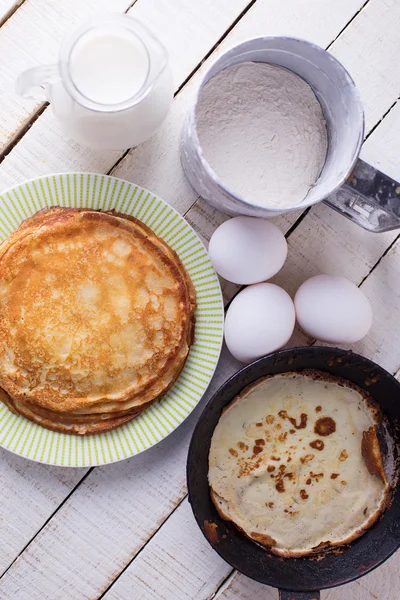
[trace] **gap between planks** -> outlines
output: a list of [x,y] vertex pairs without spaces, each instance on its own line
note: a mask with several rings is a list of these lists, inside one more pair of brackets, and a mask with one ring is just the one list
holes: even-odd
[[0,18],[0,27],[2,27],[14,14],[26,0],[16,0],[13,5],[11,5],[7,12]]

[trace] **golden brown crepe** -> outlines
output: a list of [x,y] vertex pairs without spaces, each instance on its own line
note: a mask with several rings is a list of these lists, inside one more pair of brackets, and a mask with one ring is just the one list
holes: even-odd
[[272,552],[285,556],[303,556],[327,547],[347,543],[360,535],[374,523],[385,507],[389,491],[376,432],[376,425],[381,416],[368,396],[360,389],[342,380],[317,372],[283,374],[261,379],[242,391],[224,411],[213,434],[209,456],[209,480],[212,498],[221,516],[231,521],[248,536],[257,542],[269,547]]
[[56,207],[38,213],[25,221],[0,247],[0,385],[6,393],[5,402],[11,410],[56,431],[85,434],[111,429],[135,417],[145,408],[163,396],[176,380],[184,365],[193,339],[195,300],[194,287],[182,263],[174,251],[142,223],[132,217],[109,212]]

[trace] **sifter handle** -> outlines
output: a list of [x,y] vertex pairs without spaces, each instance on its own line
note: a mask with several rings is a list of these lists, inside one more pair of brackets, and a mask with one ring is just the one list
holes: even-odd
[[374,232],[384,232],[400,228],[400,183],[391,178],[362,160],[358,160],[354,170],[344,185],[328,197],[324,202],[333,209],[339,212],[365,229]]

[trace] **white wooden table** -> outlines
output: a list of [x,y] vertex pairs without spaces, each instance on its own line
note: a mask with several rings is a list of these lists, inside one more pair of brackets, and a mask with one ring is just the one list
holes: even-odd
[[[224,216],[209,208],[188,185],[179,163],[178,142],[182,121],[204,71],[214,58],[234,44],[256,35],[291,35],[306,38],[328,49],[349,69],[361,92],[366,110],[366,140],[361,157],[400,181],[400,0],[135,0],[0,0],[0,191],[26,179],[53,172],[86,171],[110,173],[153,190],[184,214],[206,241]],[[114,465],[92,469],[64,469],[32,463],[0,450],[0,600],[184,600],[254,600],[278,600],[278,591],[256,583],[235,572],[212,551],[195,524],[186,496],[185,465],[188,442],[201,405],[176,432],[157,446],[139,456]],[[145,21],[168,48],[175,80],[176,98],[164,126],[150,141],[124,154],[116,151],[97,153],[79,146],[60,131],[49,108],[14,96],[13,86],[16,75],[31,65],[54,62],[61,39],[81,20],[106,10],[125,11]],[[320,204],[309,211],[274,220],[288,236],[290,257],[275,280],[292,294],[304,279],[320,272],[344,275],[360,286],[373,305],[375,320],[370,334],[353,348],[400,377],[400,250],[399,231],[385,234],[370,234]],[[322,592],[322,600],[398,600],[400,596],[400,553],[370,575],[345,587]],[[203,401],[239,366],[224,352],[213,381]],[[314,343],[296,332],[290,345]],[[226,301],[236,292],[233,285],[224,287]]]

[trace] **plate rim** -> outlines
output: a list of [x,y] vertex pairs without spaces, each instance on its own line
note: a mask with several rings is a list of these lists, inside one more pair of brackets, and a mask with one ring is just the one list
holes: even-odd
[[[134,457],[140,455],[161,443],[178,429],[188,418],[197,407],[203,398],[208,389],[213,378],[219,362],[222,350],[224,338],[224,317],[222,317],[221,322],[222,329],[218,348],[216,348],[217,357],[205,389],[194,406],[188,411],[186,415],[172,430],[165,434],[162,438],[148,446],[126,456],[112,460],[100,461],[93,460],[89,463],[81,464],[63,464],[58,461],[53,461],[36,458],[16,451],[7,447],[0,440],[0,448],[14,455],[35,463],[64,468],[86,469],[114,464]],[[223,313],[225,309],[220,280],[209,258],[207,249],[204,243],[193,227],[177,209],[156,193],[140,185],[125,179],[106,174],[89,171],[65,171],[45,174],[30,178],[0,191],[0,199],[14,190],[33,182],[52,177],[57,178],[64,176],[82,176],[86,177],[91,176],[103,177],[124,183],[130,186],[137,187],[151,195],[156,197],[159,201],[170,209],[192,230],[201,246],[204,250],[210,262],[210,266],[213,270],[216,276],[216,284],[218,288],[220,305]],[[53,434],[58,435],[72,435],[49,430],[43,427],[44,430],[49,431]],[[33,422],[20,415],[16,415],[29,423]],[[123,211],[119,211],[123,214],[130,214]],[[92,209],[101,211],[103,209]],[[179,381],[180,375],[175,383]],[[94,437],[99,434],[93,434]]]

